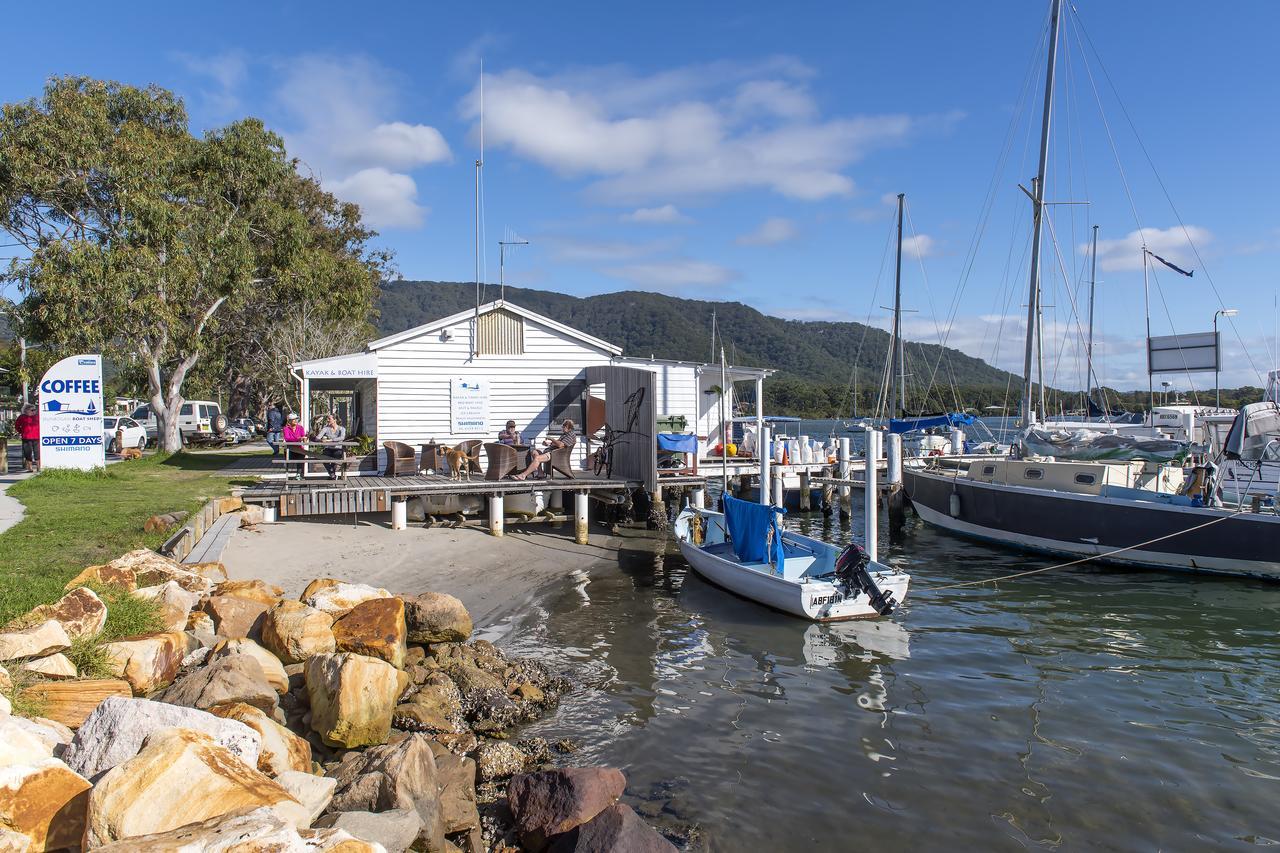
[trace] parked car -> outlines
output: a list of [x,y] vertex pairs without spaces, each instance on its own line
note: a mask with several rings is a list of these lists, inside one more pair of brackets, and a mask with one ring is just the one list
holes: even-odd
[[246,417],[229,420],[229,425],[244,431],[250,438],[262,432],[260,423],[254,419]]
[[248,442],[253,440],[253,436],[251,432],[233,422],[232,421],[222,433],[222,438],[229,444],[238,444]]
[[[213,440],[224,432],[227,426],[227,420],[217,403],[208,401],[187,401],[179,408],[178,429],[185,441],[200,440]],[[158,424],[149,404],[138,407],[131,415],[132,419],[143,425],[149,437],[155,439],[158,433]]]
[[[120,417],[111,416],[103,418],[104,434],[104,445],[110,452],[118,454],[126,447],[142,450],[147,446],[149,439],[146,428],[131,417]],[[123,434],[117,437],[117,431]]]

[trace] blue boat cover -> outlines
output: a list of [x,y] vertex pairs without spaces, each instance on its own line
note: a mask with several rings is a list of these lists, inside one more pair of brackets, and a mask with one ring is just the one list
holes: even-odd
[[659,450],[696,453],[697,449],[697,436],[692,434],[672,433],[657,433],[657,446]]
[[[777,522],[777,515],[786,511],[778,507],[740,500],[724,494],[723,499],[727,527],[736,556],[743,562],[772,562],[778,569],[783,565],[785,557],[782,548],[781,531]],[[772,560],[767,555],[770,544],[773,550]]]
[[966,413],[954,412],[947,414],[912,418],[890,419],[890,433],[903,433],[918,429],[922,429],[943,426],[957,426],[973,424],[977,418]]

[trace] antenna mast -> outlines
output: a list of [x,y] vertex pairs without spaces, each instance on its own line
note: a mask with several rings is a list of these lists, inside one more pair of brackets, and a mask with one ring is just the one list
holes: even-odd
[[484,146],[484,120],[483,116],[484,104],[483,59],[480,68],[480,151],[475,163],[475,307],[472,338],[473,346],[473,355],[478,356],[478,324],[481,295],[480,270],[481,188],[481,174],[483,166]]
[[890,394],[889,417],[893,419],[898,413],[899,396],[904,413],[906,408],[905,385],[905,372],[904,353],[901,335],[901,284],[904,192],[897,195],[897,247],[892,349],[891,353],[896,376],[890,378]]
[[1099,227],[1096,223],[1093,227],[1091,259],[1091,275],[1089,295],[1088,333],[1086,349],[1086,418],[1088,410],[1088,404],[1092,399],[1091,395],[1093,374],[1092,361],[1094,341],[1094,311],[1096,276],[1097,244]]
[[528,246],[530,241],[517,239],[510,241],[499,241],[500,251],[500,301],[505,301],[505,279],[504,275],[505,255],[505,248],[508,246]]

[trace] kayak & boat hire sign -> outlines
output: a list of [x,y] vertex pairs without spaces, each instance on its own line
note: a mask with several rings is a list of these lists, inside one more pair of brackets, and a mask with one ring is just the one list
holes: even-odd
[[62,359],[46,372],[39,385],[39,421],[42,468],[66,468],[86,470],[105,466],[104,445],[102,373],[102,357],[97,354],[81,354]]

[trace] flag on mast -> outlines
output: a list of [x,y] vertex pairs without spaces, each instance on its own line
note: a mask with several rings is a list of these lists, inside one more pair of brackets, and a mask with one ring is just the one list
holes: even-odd
[[1187,277],[1193,277],[1194,271],[1190,271],[1183,269],[1160,256],[1148,250],[1148,253],[1154,258],[1170,269]]

